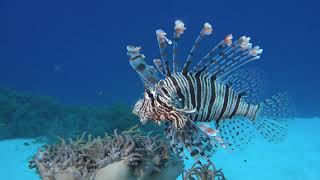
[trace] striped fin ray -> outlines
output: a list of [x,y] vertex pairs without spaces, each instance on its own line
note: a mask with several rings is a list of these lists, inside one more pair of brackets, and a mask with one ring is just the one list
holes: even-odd
[[180,20],[176,20],[175,22],[174,33],[173,44],[172,61],[172,67],[173,73],[176,73],[177,71],[177,65],[176,61],[177,49],[178,43],[180,39],[182,34],[183,34],[186,29],[184,23]]
[[166,33],[163,30],[159,29],[156,31],[157,39],[158,43],[161,57],[162,62],[161,62],[163,67],[165,67],[166,68],[161,70],[163,71],[161,73],[166,75],[167,76],[171,76],[171,73],[169,65],[169,61],[167,59],[167,50],[166,52],[167,43],[169,44],[173,44],[171,43],[173,42],[166,37]]
[[164,76],[165,76],[165,70],[162,63],[161,59],[154,59],[153,61],[156,67],[156,68],[161,75]]
[[[215,46],[199,61],[197,65],[193,67],[192,72],[196,72],[204,70],[207,72],[212,66],[216,67],[221,67],[224,61],[232,56],[236,52],[238,51],[236,47],[232,42],[233,37],[232,34],[230,34],[227,36]],[[216,72],[217,75],[220,72]]]
[[[225,47],[224,45],[224,41],[220,41],[217,45],[212,48],[200,61],[192,68],[191,72],[193,72],[193,73],[198,71],[203,67],[203,63],[207,62],[210,58],[211,57],[215,55],[216,53],[217,55],[220,50],[221,52],[221,49]],[[210,65],[209,63],[208,65]]]
[[[189,53],[181,71],[183,75],[187,75],[190,72],[197,75],[198,72],[216,76],[218,80],[225,79],[236,70],[248,63],[255,60],[259,59],[262,52],[258,45],[252,48],[252,44],[250,42],[250,37],[243,36],[233,42],[233,37],[231,33],[227,36],[215,46],[190,70],[189,69],[194,56],[195,51],[199,48],[199,44],[204,37],[212,34],[212,27],[209,23],[205,23]],[[138,73],[146,86],[153,87],[155,80],[159,80],[158,74],[160,74],[165,77],[170,77],[174,72],[174,74],[180,71],[177,66],[177,52],[178,42],[181,36],[184,32],[186,28],[183,22],[179,20],[176,20],[174,28],[174,35],[173,42],[166,37],[167,33],[160,29],[156,30],[157,39],[161,58],[153,61],[158,72],[156,72],[152,66],[147,66],[145,62],[141,63],[144,58],[143,54],[130,52],[130,59],[132,60],[139,59],[135,62],[140,62],[140,66],[136,66],[137,63],[131,64]],[[172,72],[170,68],[169,60],[167,58],[167,46],[169,45],[173,44],[172,65]],[[132,51],[135,48],[131,48]]]
[[256,46],[252,48],[252,44],[250,42],[251,37],[242,36],[230,46],[233,50],[228,52],[224,54],[222,53],[218,59],[219,64],[212,67],[208,72],[209,74],[214,73],[218,73],[219,78],[222,78],[227,76],[232,72],[238,69],[244,65],[252,61],[259,59],[261,54],[263,50],[258,46]]
[[249,62],[259,59],[262,52],[262,48],[261,50],[258,45],[252,48],[252,44],[250,42],[250,37],[243,36],[239,38],[239,40],[232,42],[233,37],[230,33],[224,40],[220,42],[212,49],[209,52],[192,70],[192,72],[204,71],[208,74],[216,74],[218,79],[223,78],[221,77],[226,76],[231,72],[241,67]]
[[186,61],[183,67],[182,72],[183,74],[187,74],[188,70],[195,52],[198,47],[199,49],[199,45],[202,39],[206,36],[212,34],[212,30],[213,30],[211,25],[210,24],[206,22],[203,27],[198,36],[194,44],[189,53]]
[[260,102],[262,98],[263,93],[262,95],[263,84],[262,77],[263,75],[261,70],[255,69],[253,69],[243,68],[231,74],[223,79],[221,79],[221,82],[230,86],[236,93],[241,94],[243,99],[244,99],[248,102],[254,104],[256,104]]

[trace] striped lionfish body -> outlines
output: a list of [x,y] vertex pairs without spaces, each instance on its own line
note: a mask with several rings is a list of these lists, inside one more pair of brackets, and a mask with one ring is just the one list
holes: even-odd
[[[138,101],[133,109],[133,113],[140,117],[140,121],[144,123],[150,120],[160,124],[165,123],[165,133],[173,149],[178,155],[185,156],[184,149],[188,151],[192,157],[196,158],[200,156],[204,158],[210,157],[220,145],[225,148],[229,147],[233,150],[238,149],[251,142],[254,132],[258,132],[270,142],[278,142],[284,139],[287,119],[290,111],[285,94],[280,93],[262,102],[257,102],[260,84],[258,73],[248,71],[240,68],[249,62],[259,59],[262,51],[258,46],[252,47],[249,37],[243,36],[234,42],[231,33],[215,46],[194,66],[190,67],[196,50],[199,46],[201,40],[212,33],[212,26],[206,22],[188,55],[181,71],[176,60],[178,43],[185,29],[183,22],[178,19],[175,23],[175,31],[173,41],[168,39],[165,32],[158,29],[156,33],[160,51],[161,59],[154,59],[154,67],[146,64],[144,55],[140,53],[140,47],[127,46],[131,65],[139,75],[145,87],[144,97]],[[167,45],[173,45],[172,70],[167,59]],[[211,126],[207,122],[214,122],[215,129]]]
[[231,118],[235,116],[242,116],[254,120],[259,108],[259,105],[252,105],[241,99],[241,95],[233,90],[233,88],[228,85],[216,81],[216,77],[213,75],[201,74],[201,72],[196,73],[187,73],[189,74],[176,73],[171,76],[159,82],[163,85],[161,85],[161,94],[163,94],[168,98],[173,97],[176,93],[180,102],[179,101],[178,107],[185,107],[188,109],[195,109],[197,113],[188,114],[188,119],[198,122],[206,122],[215,120],[216,126],[222,123],[223,120]]

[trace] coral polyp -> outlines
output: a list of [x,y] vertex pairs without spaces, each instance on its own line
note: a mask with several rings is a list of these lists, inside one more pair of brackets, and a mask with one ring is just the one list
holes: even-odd
[[59,143],[51,145],[46,145],[38,151],[38,152],[30,162],[30,168],[36,168],[43,179],[64,179],[68,176],[72,179],[100,180],[109,179],[155,179],[159,178],[174,179],[181,173],[183,167],[181,161],[172,155],[167,144],[158,137],[152,137],[145,135],[135,126],[127,131],[121,132],[114,130],[113,134],[107,134],[102,138],[94,138],[84,133],[76,139],[65,139],[61,138]]
[[221,169],[216,169],[215,165],[210,161],[209,160],[207,164],[204,164],[199,161],[198,161],[188,170],[184,170],[182,174],[183,180],[224,180],[226,179]]

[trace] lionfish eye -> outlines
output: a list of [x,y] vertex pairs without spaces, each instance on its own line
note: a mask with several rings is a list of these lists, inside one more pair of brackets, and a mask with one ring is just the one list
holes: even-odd
[[146,97],[151,98],[155,97],[154,96],[152,92],[149,91],[151,90],[146,90],[145,98]]
[[146,91],[144,95],[146,99],[150,99],[150,93],[149,93]]

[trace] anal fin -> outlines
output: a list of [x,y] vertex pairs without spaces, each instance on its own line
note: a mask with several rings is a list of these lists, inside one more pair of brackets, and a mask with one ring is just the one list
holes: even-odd
[[196,160],[201,159],[208,160],[216,151],[219,146],[219,144],[215,139],[208,136],[208,134],[204,133],[196,124],[190,121],[188,121],[185,126],[184,128],[176,128],[172,125],[168,125],[166,129],[166,136],[169,140],[169,142],[175,153],[182,158],[185,158],[189,156],[185,154],[184,155],[185,149],[191,157],[192,158]]
[[227,119],[219,126],[218,131],[219,129],[221,137],[227,144],[227,148],[233,151],[240,150],[244,150],[252,141],[255,136],[256,133],[255,128],[255,123],[250,120],[245,118],[235,117],[231,119]]

